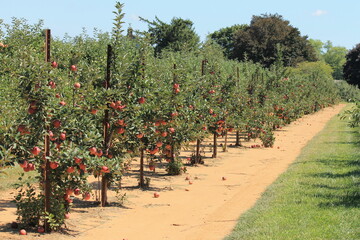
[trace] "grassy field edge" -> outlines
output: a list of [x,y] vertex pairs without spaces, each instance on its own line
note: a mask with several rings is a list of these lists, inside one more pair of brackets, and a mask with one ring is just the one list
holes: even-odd
[[[266,190],[255,206],[241,216],[232,233],[224,239],[229,240],[241,239],[252,240],[270,239],[274,240],[289,239],[293,240],[330,239],[360,239],[360,223],[359,219],[360,213],[360,139],[359,128],[351,128],[347,126],[346,120],[340,120],[339,116],[335,116],[330,120],[322,131],[309,142],[295,162]],[[344,109],[350,109],[350,104]]]

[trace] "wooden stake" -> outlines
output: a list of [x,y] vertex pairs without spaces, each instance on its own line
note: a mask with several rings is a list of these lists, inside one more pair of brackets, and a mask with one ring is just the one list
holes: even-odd
[[144,178],[144,151],[143,146],[141,146],[140,151],[140,179],[139,184],[140,188],[144,188],[145,187]]
[[215,132],[213,136],[213,153],[212,158],[216,158],[217,156],[217,133]]
[[[103,132],[103,138],[104,140],[103,145],[104,153],[107,153],[110,145],[109,143],[111,139],[111,137],[110,139],[111,134],[109,134],[109,121],[110,123],[109,116],[109,110],[107,109],[105,110],[104,111]],[[107,54],[107,66],[106,70],[105,83],[104,85],[105,89],[109,89],[110,87],[111,69],[112,49],[111,45],[108,45]],[[106,173],[102,175],[101,182],[101,206],[104,207],[108,205],[107,198],[108,183],[108,179]]]
[[[201,140],[199,139],[197,139],[196,152],[195,160],[195,164],[201,163],[200,162],[201,157],[200,154],[200,148]],[[202,60],[201,69],[201,75],[204,76],[205,74],[205,67],[207,60]]]
[[[44,144],[45,150],[44,148],[45,153],[44,164],[45,167],[44,172],[44,185],[45,205],[45,209],[44,209],[46,213],[50,213],[51,211],[50,206],[51,206],[50,202],[51,192],[50,169],[50,164],[48,158],[50,155],[50,138],[48,132],[49,132],[49,128],[50,127],[46,126],[46,130],[47,130],[44,137]],[[50,49],[51,33],[50,29],[46,29],[45,32],[45,62],[50,62]],[[46,220],[45,218],[44,223],[45,232],[51,232],[50,225],[47,219]]]

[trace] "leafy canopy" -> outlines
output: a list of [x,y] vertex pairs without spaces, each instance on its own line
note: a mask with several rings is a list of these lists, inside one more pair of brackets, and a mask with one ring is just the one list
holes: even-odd
[[358,44],[351,50],[350,50],[346,56],[346,63],[345,63],[343,71],[345,80],[350,84],[360,86],[360,44]]
[[218,44],[224,49],[224,53],[227,58],[232,59],[234,58],[234,35],[237,31],[242,30],[243,30],[249,26],[245,24],[241,25],[237,24],[229,27],[222,28],[212,33],[208,36],[211,40],[215,41]]
[[248,59],[262,64],[267,67],[271,66],[276,60],[278,56],[280,45],[282,56],[282,60],[285,66],[294,66],[298,63],[304,61],[313,61],[317,60],[314,50],[307,39],[307,36],[301,36],[298,29],[290,25],[289,21],[283,19],[281,15],[276,14],[272,15],[265,14],[260,16],[253,16],[250,26],[236,32],[234,40],[234,57],[241,61]]
[[308,40],[314,48],[316,53],[317,58],[321,61],[323,61],[332,67],[333,71],[333,75],[332,73],[334,79],[340,80],[344,79],[343,72],[343,67],[346,61],[345,57],[348,51],[345,47],[335,46],[334,47],[331,41],[326,41],[325,43],[320,40],[312,39]]
[[169,24],[162,21],[156,16],[154,21],[150,21],[140,17],[141,20],[149,24],[148,27],[149,27],[148,31],[151,37],[151,42],[154,46],[155,52],[157,55],[164,50],[175,51],[185,51],[197,49],[199,46],[200,38],[195,32],[193,26],[193,22],[190,20],[185,20],[181,18],[173,18]]

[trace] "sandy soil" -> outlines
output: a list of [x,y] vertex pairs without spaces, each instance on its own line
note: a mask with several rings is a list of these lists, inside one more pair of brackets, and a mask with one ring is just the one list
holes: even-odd
[[[141,190],[135,187],[137,183],[137,171],[132,170],[123,178],[121,191],[119,196],[126,194],[122,207],[113,203],[118,202],[114,191],[109,192],[109,199],[113,204],[105,208],[96,207],[94,202],[75,201],[74,209],[67,223],[69,230],[65,233],[57,233],[41,235],[36,233],[29,233],[26,237],[18,235],[17,230],[12,230],[8,224],[16,219],[15,212],[15,206],[10,201],[15,191],[0,192],[0,238],[5,239],[42,239],[53,240],[57,239],[106,240],[118,239],[139,240],[159,239],[180,240],[217,240],[222,239],[231,232],[241,214],[253,206],[256,201],[270,184],[294,161],[308,141],[321,131],[329,119],[338,114],[345,105],[341,104],[336,106],[324,109],[312,115],[306,116],[275,132],[276,140],[274,148],[249,148],[252,145],[261,143],[257,141],[245,142],[241,148],[229,147],[227,152],[223,152],[219,149],[218,158],[212,160],[209,146],[205,148],[205,165],[187,167],[187,173],[180,176],[167,176],[163,167],[159,165],[155,172],[146,171],[151,180],[150,188],[146,190]],[[235,136],[230,134],[229,143],[234,144]],[[184,156],[191,156],[191,150],[182,152]],[[159,198],[152,197],[155,191],[161,194]],[[131,169],[138,169],[138,164],[134,162]],[[224,140],[220,139],[219,144]],[[94,185],[98,186],[95,180]]]

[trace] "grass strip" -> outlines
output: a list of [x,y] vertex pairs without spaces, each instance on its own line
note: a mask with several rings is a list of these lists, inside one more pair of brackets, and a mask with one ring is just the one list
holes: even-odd
[[349,128],[345,120],[340,120],[339,115],[331,119],[320,133],[309,142],[295,162],[267,189],[252,209],[249,210],[241,216],[232,234],[224,239],[229,240],[241,239],[248,240],[280,240],[284,239],[289,240],[336,240],[351,240],[360,239],[360,137],[359,128]]

